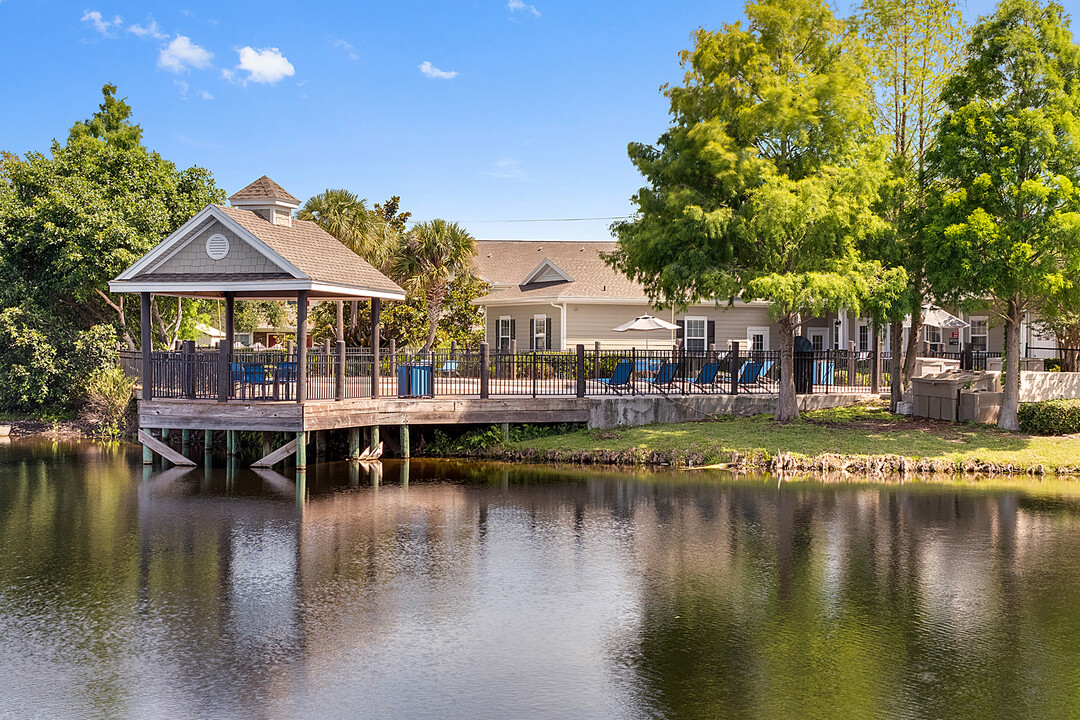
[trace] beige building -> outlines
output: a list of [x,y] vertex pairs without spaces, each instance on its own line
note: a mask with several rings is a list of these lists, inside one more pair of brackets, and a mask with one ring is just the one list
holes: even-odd
[[[609,268],[600,254],[614,250],[614,242],[524,241],[479,241],[473,271],[493,286],[491,293],[474,301],[486,311],[485,336],[492,349],[508,349],[514,339],[518,350],[568,350],[581,343],[590,349],[598,340],[605,349],[651,348],[665,349],[682,340],[690,351],[704,350],[712,344],[725,349],[733,339],[741,342],[744,350],[779,350],[778,326],[769,319],[767,302],[701,303],[682,311],[659,310],[650,305],[641,286]],[[971,327],[956,330],[926,326],[923,333],[924,348],[954,353],[970,344],[974,350],[1002,351],[1004,330],[985,313],[959,313]],[[807,320],[801,332],[818,349],[846,349],[852,341],[858,351],[869,351],[872,346],[872,330],[868,318],[856,318],[843,311]],[[616,332],[612,329],[643,314],[651,314],[681,326],[678,331]],[[1040,348],[1055,346],[1053,337],[1042,337],[1030,322],[1024,326],[1024,354],[1038,357]],[[883,348],[888,348],[887,332]]]

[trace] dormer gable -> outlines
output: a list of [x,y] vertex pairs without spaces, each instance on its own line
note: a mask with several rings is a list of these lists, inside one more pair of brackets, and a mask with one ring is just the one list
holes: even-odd
[[546,258],[520,283],[522,286],[538,283],[567,282],[573,282],[573,278],[560,268],[550,259]]
[[299,207],[300,201],[267,176],[264,175],[229,197],[229,201],[233,207],[250,210],[273,224],[291,227],[292,223],[292,212]]

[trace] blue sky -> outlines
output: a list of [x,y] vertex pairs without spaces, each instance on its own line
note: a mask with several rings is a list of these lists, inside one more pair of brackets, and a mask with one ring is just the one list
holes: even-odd
[[[606,240],[610,221],[515,223],[489,221],[622,216],[631,211],[629,198],[642,182],[625,154],[629,141],[653,142],[667,125],[667,105],[658,87],[681,79],[678,56],[698,26],[715,29],[742,16],[741,2],[568,2],[485,0],[472,2],[212,3],[158,3],[91,0],[78,5],[40,0],[0,0],[4,110],[0,115],[0,150],[47,150],[53,137],[63,139],[72,123],[89,116],[100,101],[101,85],[113,81],[132,106],[148,145],[181,166],[206,166],[229,194],[265,173],[301,199],[329,187],[345,187],[375,203],[397,193],[416,219],[440,217],[461,221],[479,238]],[[989,0],[971,0],[966,13],[972,17],[992,10]]]

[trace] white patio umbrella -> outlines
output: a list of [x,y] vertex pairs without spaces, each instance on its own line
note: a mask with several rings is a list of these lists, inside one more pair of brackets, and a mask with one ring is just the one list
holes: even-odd
[[969,327],[969,323],[933,305],[928,305],[922,307],[924,320],[924,324],[942,328],[955,329]]
[[[665,330],[670,331],[678,328],[678,325],[663,320],[650,315],[644,315],[622,325],[613,328],[613,331],[620,332],[632,331],[645,332],[660,330]],[[648,349],[648,337],[646,337],[646,349]]]

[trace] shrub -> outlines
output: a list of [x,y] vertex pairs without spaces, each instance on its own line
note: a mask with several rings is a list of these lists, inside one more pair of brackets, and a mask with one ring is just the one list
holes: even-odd
[[1021,431],[1032,434],[1041,435],[1059,435],[1072,434],[1080,432],[1080,400],[1069,399],[1067,400],[1051,400],[1021,404],[1018,415]]
[[10,307],[0,311],[0,411],[31,411],[50,406],[55,398],[56,386],[61,371],[56,350],[40,327],[38,319],[22,308]]
[[134,380],[128,378],[121,368],[115,365],[98,369],[89,379],[86,384],[86,400],[82,413],[82,420],[96,426],[103,435],[114,436],[122,431],[134,386]]

